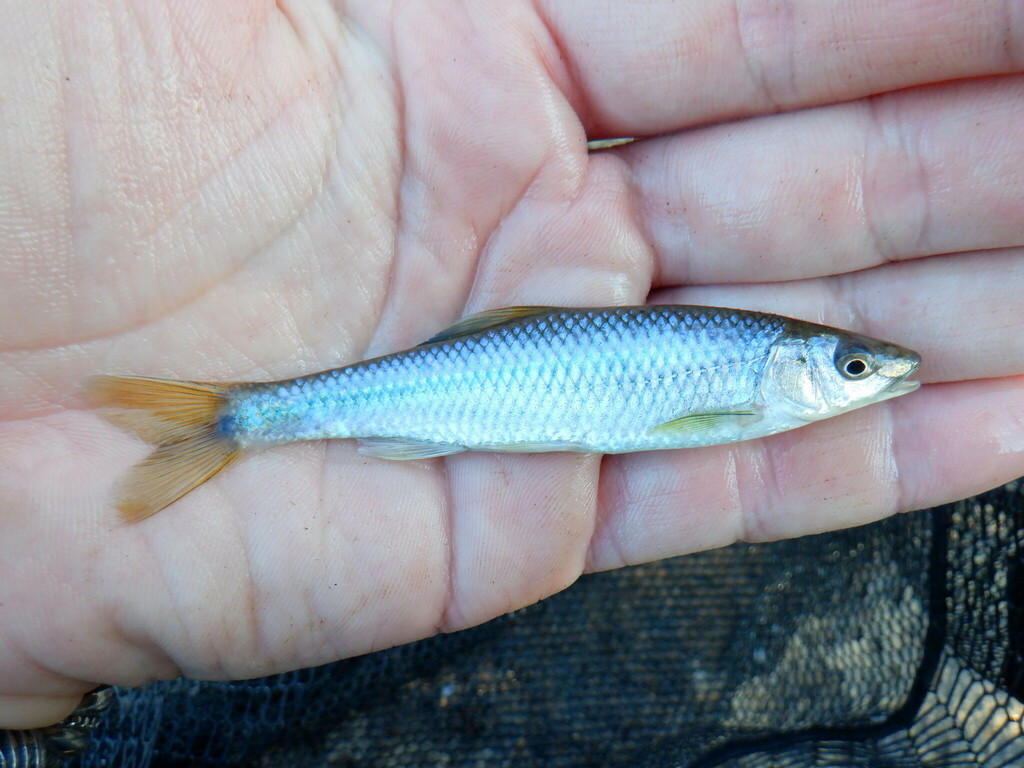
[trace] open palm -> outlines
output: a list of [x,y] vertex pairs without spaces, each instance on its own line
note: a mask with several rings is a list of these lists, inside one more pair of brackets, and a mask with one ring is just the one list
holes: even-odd
[[[482,622],[568,586],[584,569],[602,569],[747,540],[773,539],[853,525],[967,495],[1024,472],[1024,140],[1024,11],[1019,3],[661,2],[230,2],[181,4],[147,0],[83,6],[3,1],[0,193],[0,725],[25,726],[56,720],[93,683],[137,684],[160,676],[247,677],[311,665]],[[113,486],[148,449],[83,406],[81,384],[92,373],[125,373],[200,380],[267,380],[313,372],[415,344],[468,312],[509,304],[608,305],[648,300],[768,309],[888,338],[922,352],[924,389],[914,395],[770,439],[714,448],[624,456],[471,454],[399,464],[360,457],[350,440],[291,445],[249,456],[149,521],[122,527],[113,509]],[[663,137],[588,156],[585,140],[618,135]]]

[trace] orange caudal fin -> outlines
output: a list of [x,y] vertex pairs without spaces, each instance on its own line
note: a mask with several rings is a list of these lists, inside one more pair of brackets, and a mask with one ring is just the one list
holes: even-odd
[[87,392],[90,400],[113,423],[135,433],[144,440],[155,445],[156,450],[131,470],[120,486],[117,507],[124,522],[136,522],[153,515],[210,478],[234,460],[240,452],[237,443],[218,428],[218,417],[230,385],[119,376],[99,376],[88,381]]

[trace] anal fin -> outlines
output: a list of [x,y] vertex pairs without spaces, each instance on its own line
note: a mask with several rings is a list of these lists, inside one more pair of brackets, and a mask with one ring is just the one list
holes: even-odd
[[434,458],[458,453],[466,450],[465,446],[457,445],[410,441],[397,438],[358,438],[358,451],[361,455],[390,460],[413,460]]

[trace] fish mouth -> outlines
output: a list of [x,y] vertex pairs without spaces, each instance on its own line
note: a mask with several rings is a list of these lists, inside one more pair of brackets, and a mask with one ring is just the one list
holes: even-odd
[[908,379],[919,369],[921,358],[918,354],[906,349],[897,349],[898,353],[889,358],[878,370],[879,375],[892,380],[885,389],[885,399],[910,393],[920,388],[921,382]]
[[887,396],[892,397],[910,393],[920,388],[922,382],[904,379],[895,381],[886,389]]

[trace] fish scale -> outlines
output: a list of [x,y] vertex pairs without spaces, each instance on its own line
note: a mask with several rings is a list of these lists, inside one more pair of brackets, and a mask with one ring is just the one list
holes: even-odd
[[553,444],[563,449],[612,453],[662,447],[667,444],[704,444],[709,435],[669,437],[651,432],[654,427],[689,412],[727,409],[755,400],[760,364],[786,325],[777,318],[739,313],[708,313],[653,307],[588,311],[556,311],[483,331],[471,338],[436,343],[284,384],[252,385],[233,402],[233,436],[246,445],[284,443],[299,439],[370,437],[477,448]]

